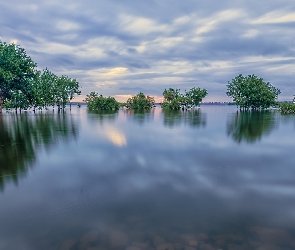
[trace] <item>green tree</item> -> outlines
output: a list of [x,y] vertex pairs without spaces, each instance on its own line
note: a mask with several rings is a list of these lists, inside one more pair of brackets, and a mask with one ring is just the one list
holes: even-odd
[[12,96],[14,91],[20,91],[24,95],[25,95],[29,102],[31,102],[33,98],[31,91],[30,84],[31,80],[36,78],[36,70],[37,64],[27,55],[25,50],[17,45],[13,44],[8,44],[4,42],[0,41],[0,114],[2,111],[2,105],[5,100],[9,100]]
[[21,113],[21,110],[25,109],[25,110],[29,108],[31,104],[29,102],[25,94],[19,90],[13,90],[15,91],[11,91],[11,93],[10,100],[6,101],[4,105],[5,108],[10,109],[15,109],[16,113],[18,108]]
[[295,103],[284,102],[279,105],[279,109],[282,114],[295,114]]
[[128,109],[140,110],[151,109],[153,106],[155,102],[154,98],[149,96],[145,96],[141,91],[140,93],[128,99],[125,105]]
[[164,99],[169,102],[177,99],[183,95],[180,93],[180,89],[176,89],[170,88],[167,90],[165,89],[163,93]]
[[46,108],[49,106],[54,106],[55,102],[55,87],[58,77],[53,73],[46,68],[42,73],[40,76],[39,81],[36,85],[36,95],[39,99],[39,102],[40,108]]
[[265,109],[277,105],[276,99],[280,93],[280,90],[271,85],[269,82],[264,82],[262,78],[258,78],[257,76],[253,75],[249,75],[245,77],[241,74],[234,78],[231,82],[228,82],[227,87],[227,91],[226,93],[228,96],[233,98],[233,100],[240,109]]
[[68,100],[67,100],[70,104],[70,110],[71,108],[71,100],[75,98],[75,95],[80,95],[81,93],[80,89],[79,88],[79,84],[76,79],[72,79],[68,77],[67,76],[67,81],[66,88],[67,96]]
[[197,88],[193,87],[187,92],[185,94],[187,105],[192,107],[195,106],[199,106],[199,104],[205,96],[207,96],[208,93],[206,89]]
[[104,97],[95,92],[89,92],[91,93],[87,95],[84,101],[87,103],[87,107],[90,111],[94,111],[109,110],[109,111],[114,110],[118,110],[120,107],[120,103],[116,101],[114,97]]
[[185,91],[185,94],[181,94],[180,89],[172,89],[174,88],[165,89],[163,93],[164,100],[161,105],[161,107],[165,110],[174,110],[187,109],[192,108],[198,106],[204,97],[208,94],[206,89],[197,88],[193,87],[189,91]]
[[64,109],[67,103],[68,102],[69,102],[73,99],[75,94],[79,95],[82,93],[79,89],[79,83],[75,80],[77,79],[72,79],[65,75],[61,75],[63,76],[57,78],[54,85],[54,91],[53,89],[55,103],[58,107],[58,110],[63,109]]

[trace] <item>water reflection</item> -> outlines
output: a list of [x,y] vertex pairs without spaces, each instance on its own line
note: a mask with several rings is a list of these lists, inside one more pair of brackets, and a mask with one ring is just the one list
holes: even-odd
[[164,125],[168,127],[172,128],[176,126],[180,126],[182,124],[188,125],[194,127],[201,127],[199,126],[205,127],[206,125],[207,120],[206,118],[206,114],[204,113],[199,109],[193,109],[195,110],[179,111],[163,111],[164,119]]
[[154,118],[155,112],[156,114],[156,110],[157,109],[153,108],[150,110],[131,110],[127,109],[123,110],[125,116],[129,119],[131,118],[132,119],[136,122],[140,124],[144,124],[144,123],[152,121]]
[[94,122],[99,121],[101,125],[104,122],[114,122],[118,117],[118,112],[116,111],[87,111],[89,115],[88,114],[88,119],[92,122]]
[[8,113],[0,115],[0,184],[0,188],[4,189],[4,179],[10,179],[17,183],[20,174],[26,173],[36,160],[38,149],[44,148],[45,150],[49,150],[54,145],[58,143],[60,139],[67,141],[72,137],[77,137],[77,129],[75,124],[71,118],[71,116],[61,113],[55,115],[45,114],[32,114],[24,113],[20,114]]
[[235,115],[228,119],[227,128],[227,135],[233,138],[237,142],[239,143],[243,141],[253,143],[258,140],[262,139],[262,136],[269,135],[273,130],[276,126],[276,113],[268,110],[262,111],[241,111],[236,113]]
[[280,118],[281,122],[286,123],[290,123],[294,125],[294,129],[295,127],[295,115],[293,114],[288,114],[284,115],[281,115],[281,120]]
[[[232,126],[241,119],[241,114],[236,119],[235,107],[204,107],[192,117],[187,113],[165,114],[158,108],[152,109],[151,114],[120,110],[116,113],[90,113],[81,107],[78,114],[72,109],[72,115],[79,120],[79,134],[75,143],[63,144],[51,150],[49,156],[41,154],[38,158],[39,172],[35,171],[16,188],[8,186],[4,192],[0,194],[1,203],[0,210],[0,249],[50,249],[153,250],[165,249],[184,250],[223,249],[295,249],[294,217],[295,163],[293,158],[295,142],[290,134],[294,132],[293,123],[282,121],[279,114],[270,114],[270,118],[259,118],[256,123],[261,120],[273,119],[272,124],[280,121],[280,127],[261,143],[237,143],[224,133],[227,123]],[[205,128],[191,129],[194,123]],[[164,119],[172,121],[172,125],[163,124]],[[228,120],[227,114],[232,114],[232,119]],[[258,119],[254,114],[251,119]]]

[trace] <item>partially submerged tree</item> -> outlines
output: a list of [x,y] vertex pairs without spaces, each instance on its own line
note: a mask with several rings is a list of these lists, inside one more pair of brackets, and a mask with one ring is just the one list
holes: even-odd
[[174,88],[165,89],[163,93],[164,99],[164,100],[161,105],[163,109],[168,110],[173,110],[188,109],[199,106],[199,104],[206,95],[208,94],[206,89],[197,88],[193,87],[189,91],[185,91],[183,95],[180,91],[180,89],[172,89]]
[[151,109],[153,106],[155,102],[154,98],[149,96],[145,96],[141,91],[140,93],[128,99],[125,105],[127,108],[137,110],[142,110]]
[[18,90],[16,90],[12,91],[12,92],[9,100],[5,102],[3,106],[8,109],[15,109],[16,113],[18,108],[21,113],[21,110],[25,110],[29,108],[31,104],[30,103],[25,95],[22,91]]
[[31,102],[33,98],[30,84],[32,80],[36,78],[37,74],[36,75],[37,69],[36,71],[37,64],[27,55],[25,50],[14,43],[10,44],[0,41],[0,114],[2,111],[2,107],[3,101],[11,99],[14,92],[21,93],[26,97],[29,102]]
[[95,92],[89,92],[91,93],[87,95],[84,101],[87,103],[87,108],[91,111],[110,110],[108,111],[114,110],[118,110],[120,107],[120,103],[117,101],[116,101],[114,97],[104,97]]
[[265,109],[277,105],[277,98],[280,93],[280,90],[271,85],[269,82],[264,82],[262,78],[258,78],[257,76],[253,75],[249,75],[245,77],[241,74],[234,78],[231,82],[228,82],[227,87],[227,91],[226,93],[228,96],[233,98],[233,100],[240,109]]
[[284,102],[279,105],[279,109],[282,114],[295,114],[295,97],[293,100],[293,103],[288,102]]
[[33,108],[34,110],[37,108],[41,109],[56,105],[60,108],[65,108],[66,104],[72,100],[77,93],[78,96],[81,92],[79,89],[79,84],[76,79],[72,79],[65,75],[58,77],[46,68],[42,73],[36,69],[37,65],[26,53],[24,49],[14,44],[7,44],[4,42],[0,41],[0,114],[2,111],[3,102],[6,108],[22,109]]

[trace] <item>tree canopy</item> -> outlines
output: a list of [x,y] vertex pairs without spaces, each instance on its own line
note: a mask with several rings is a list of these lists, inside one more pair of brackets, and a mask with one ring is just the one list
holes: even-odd
[[165,89],[163,93],[164,99],[164,100],[161,105],[163,109],[170,110],[174,110],[187,109],[192,108],[198,106],[204,97],[208,94],[206,89],[197,88],[193,87],[189,91],[185,91],[183,95],[180,91],[180,89],[172,89],[174,88]]
[[[17,96],[25,96],[29,103],[33,98],[30,83],[37,77],[36,70],[37,64],[27,55],[25,50],[19,46],[14,44],[8,44],[0,40],[0,113],[2,109],[2,104],[5,99],[15,98],[17,94]],[[13,91],[18,92],[13,95]]]
[[227,86],[227,90],[226,94],[230,97],[232,97],[234,102],[242,109],[265,109],[278,104],[276,100],[279,94],[280,94],[280,90],[271,85],[269,82],[264,82],[263,78],[259,78],[254,75],[249,75],[245,77],[241,74],[234,78],[231,82],[228,82]]
[[128,99],[125,105],[126,107],[130,109],[143,110],[152,108],[155,102],[154,98],[149,96],[145,96],[141,91],[140,93]]
[[295,114],[295,103],[284,102],[279,105],[279,109],[282,114]]
[[117,101],[116,101],[114,97],[104,97],[96,92],[89,92],[91,93],[87,95],[84,101],[87,103],[87,108],[91,111],[110,110],[108,111],[114,110],[118,110],[120,107],[120,103]]
[[59,77],[52,73],[47,68],[41,72],[37,69],[37,64],[27,55],[25,50],[18,45],[10,44],[0,41],[0,114],[2,110],[2,103],[7,108],[23,109],[34,108],[34,110],[37,108],[41,109],[51,106],[57,105],[59,109],[65,107],[66,103],[71,101],[77,93],[78,96],[81,92],[79,89],[79,84],[76,79],[72,79],[65,75]]

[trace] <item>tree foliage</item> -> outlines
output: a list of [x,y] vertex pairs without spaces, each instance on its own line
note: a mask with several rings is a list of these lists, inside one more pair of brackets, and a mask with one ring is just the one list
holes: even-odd
[[168,110],[174,110],[187,109],[192,108],[198,106],[204,97],[208,94],[206,89],[197,88],[193,87],[189,91],[185,91],[183,95],[180,91],[180,89],[172,89],[174,88],[165,89],[163,93],[164,100],[161,105],[163,109]]
[[120,107],[120,103],[117,101],[116,101],[114,97],[104,97],[95,92],[89,92],[91,93],[87,95],[84,101],[87,103],[87,106],[90,111],[110,110],[118,110]]
[[280,93],[280,90],[271,85],[269,82],[264,82],[262,78],[258,78],[257,76],[253,75],[249,75],[245,77],[241,74],[234,78],[231,82],[228,82],[227,86],[227,90],[226,94],[230,97],[232,97],[234,102],[242,109],[265,109],[277,105],[276,99]]
[[154,98],[149,96],[145,96],[141,91],[140,93],[128,99],[125,105],[128,109],[141,110],[151,109],[153,106],[155,102]]
[[[30,103],[33,98],[30,84],[36,77],[36,70],[37,64],[27,55],[25,50],[17,45],[13,44],[8,44],[4,42],[0,41],[0,113],[2,109],[2,103],[7,99],[15,98],[15,96],[21,92],[28,100]],[[13,93],[15,91],[18,93]]]
[[36,69],[37,65],[26,53],[24,49],[14,44],[8,44],[0,41],[0,114],[1,112],[3,103],[6,108],[23,109],[33,108],[35,110],[36,108],[41,109],[57,105],[59,109],[61,108],[65,108],[66,103],[71,101],[77,93],[78,96],[81,92],[79,89],[79,84],[76,79],[72,79],[65,75],[59,77],[52,73],[47,68],[41,72]]
[[282,114],[295,114],[295,103],[284,102],[279,105],[279,109]]

